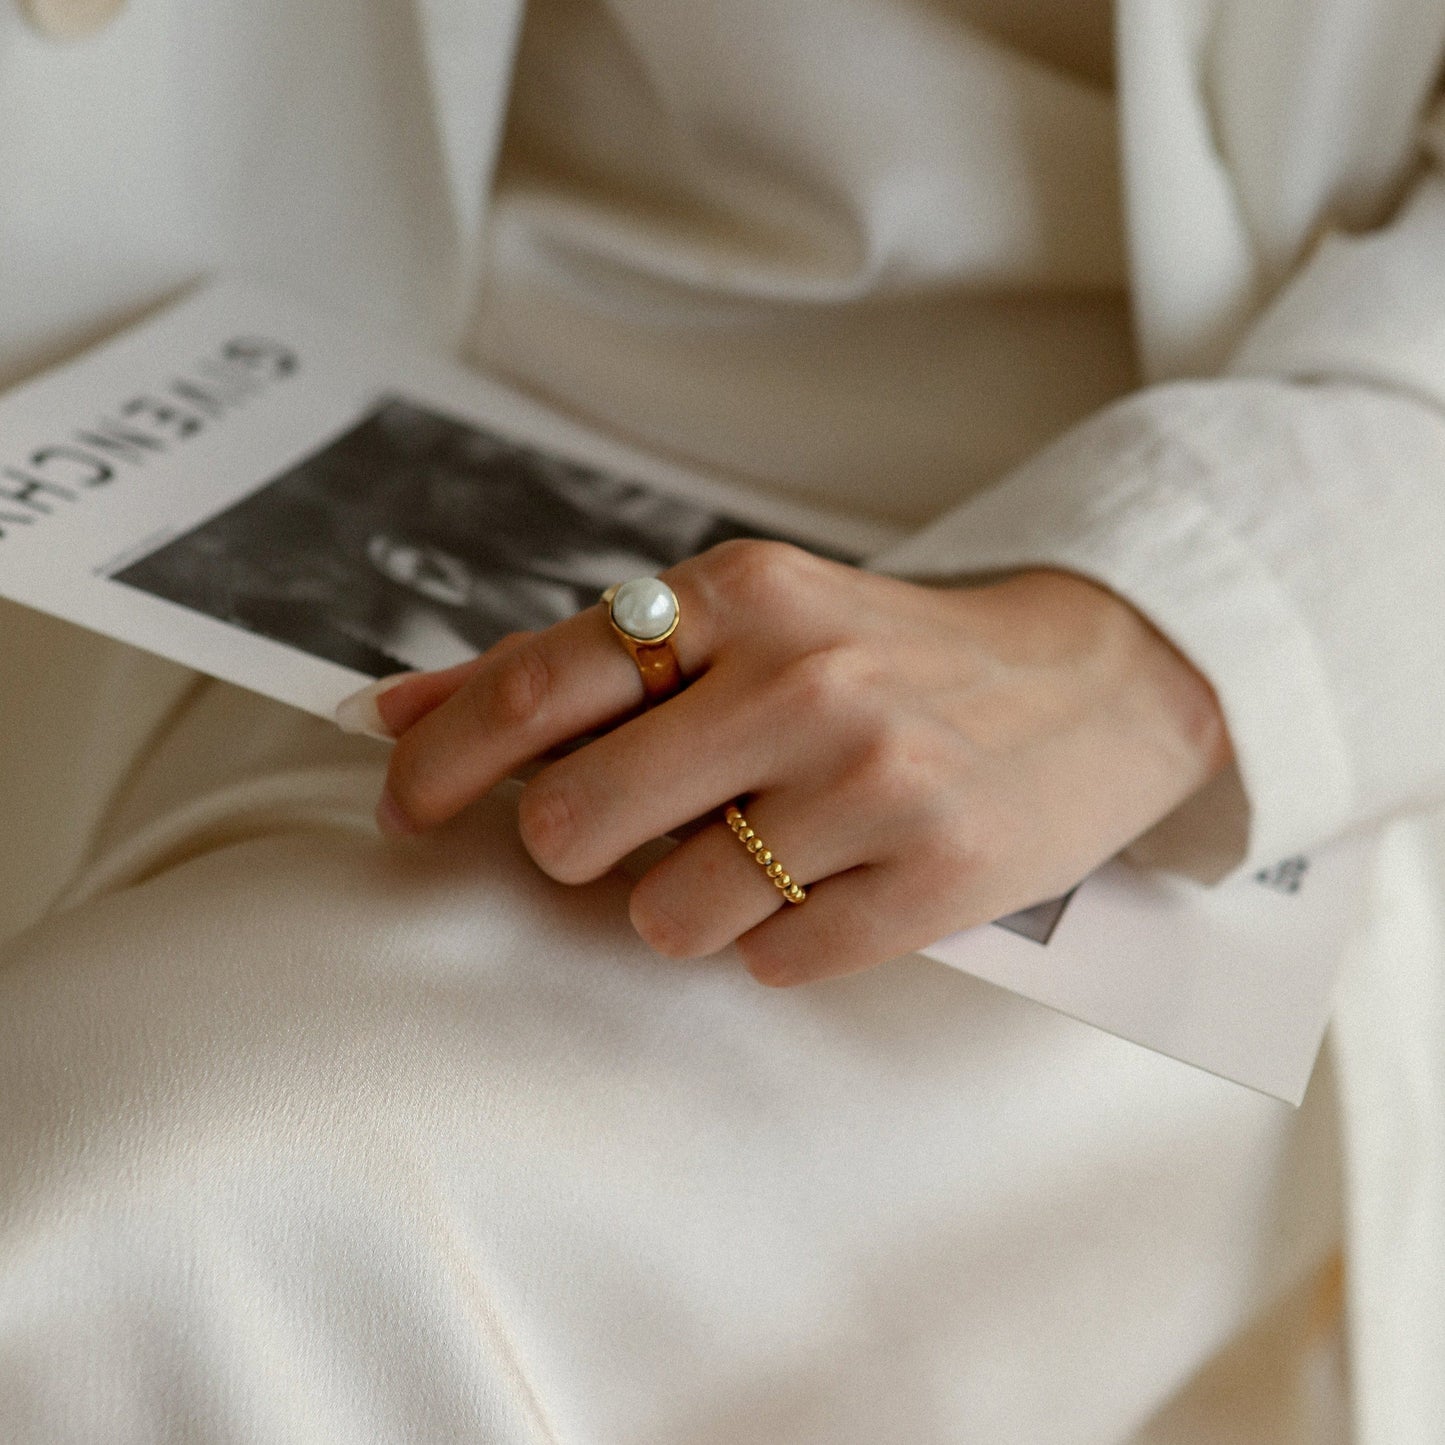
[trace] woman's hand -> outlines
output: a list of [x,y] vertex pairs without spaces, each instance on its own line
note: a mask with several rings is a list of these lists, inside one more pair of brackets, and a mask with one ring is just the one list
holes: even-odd
[[[634,886],[630,914],[639,934],[663,955],[701,957],[734,942],[755,978],[779,986],[856,971],[1065,891],[1189,796],[1229,759],[1226,731],[1210,686],[1139,614],[1106,590],[1065,572],[1031,571],[987,587],[939,590],[859,571],[775,542],[726,543],[663,574],[680,599],[681,622],[672,640],[690,686],[542,769],[521,793],[519,823],[526,849],[551,877],[571,885],[596,879],[641,843],[710,817]],[[406,678],[376,699],[386,729],[398,738],[378,818],[389,833],[433,828],[540,754],[627,715],[642,700],[640,677],[598,605],[541,633],[515,635],[462,667]],[[738,798],[752,827],[810,896],[801,906],[788,905],[722,820],[722,807]]]

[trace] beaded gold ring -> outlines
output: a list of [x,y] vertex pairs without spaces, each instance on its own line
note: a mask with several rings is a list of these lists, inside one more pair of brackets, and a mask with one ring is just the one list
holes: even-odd
[[800,904],[808,897],[805,888],[795,882],[749,824],[740,809],[730,804],[725,811],[725,820],[731,830],[789,904]]

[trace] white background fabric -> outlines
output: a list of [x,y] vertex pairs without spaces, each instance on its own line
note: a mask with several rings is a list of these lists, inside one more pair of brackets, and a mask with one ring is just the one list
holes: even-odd
[[[1445,1410],[1426,1360],[1444,1355],[1439,940],[1430,824],[1394,821],[1375,929],[1354,944],[1340,1019],[1341,1113],[1325,1073],[1300,1118],[915,960],[833,988],[766,996],[725,963],[664,969],[625,934],[618,882],[574,896],[538,879],[516,853],[499,800],[442,845],[400,855],[363,836],[378,757],[247,699],[6,610],[4,739],[7,919],[31,921],[110,812],[71,908],[9,947],[0,988],[0,1418],[18,1439],[421,1437],[463,1421],[500,1439],[872,1439],[884,1405],[912,1439],[1115,1440],[1326,1439],[1343,1428],[1328,1369],[1337,1122],[1347,1127],[1356,1417],[1362,1440],[1427,1441]],[[483,226],[517,12],[475,0],[192,6],[134,0],[108,30],[69,48],[44,42],[0,8],[0,371],[17,378],[208,269],[235,265],[468,354],[623,432],[740,476],[931,524],[890,566],[947,577],[1048,560],[1100,576],[1160,622],[1216,682],[1238,745],[1241,772],[1151,840],[1160,861],[1209,873],[1439,799],[1441,521],[1439,184],[1414,156],[1445,23],[1437,4],[1121,3],[1114,64],[1102,9],[871,1],[754,7],[538,4],[521,58],[511,143]],[[548,58],[570,43],[605,87],[548,106]],[[1037,446],[1142,379],[1156,384],[1028,460]],[[1337,220],[1366,234],[1312,245]]]

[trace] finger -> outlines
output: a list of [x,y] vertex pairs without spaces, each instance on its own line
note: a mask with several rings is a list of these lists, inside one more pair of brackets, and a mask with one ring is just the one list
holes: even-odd
[[473,659],[445,669],[408,674],[376,696],[376,708],[385,730],[396,738],[457,692],[467,681],[518,643],[535,635],[531,632],[514,632],[504,637]]
[[938,906],[917,906],[924,894],[906,861],[898,860],[837,873],[813,887],[805,903],[773,914],[737,940],[738,951],[752,976],[768,986],[783,987],[859,972],[928,945],[956,928],[940,915]]
[[385,740],[393,740],[408,727],[450,696],[491,658],[518,639],[531,634],[519,633],[510,634],[476,657],[444,669],[410,671],[381,678],[344,698],[335,709],[335,721],[343,732],[363,734]]
[[788,905],[760,858],[784,866],[785,876],[806,887],[867,862],[874,842],[865,828],[838,826],[838,810],[833,802],[778,793],[746,803],[745,817],[764,846],[754,853],[725,822],[716,822],[688,839],[650,869],[634,888],[630,903],[631,920],[642,938],[661,954],[681,958],[701,957],[727,946],[779,911],[802,914],[812,906],[813,893],[800,905]]
[[636,706],[642,691],[635,667],[622,649],[608,642],[601,608],[595,607],[480,659],[459,686],[401,733],[391,758],[378,820],[389,831],[416,831],[444,822],[528,760],[567,737],[598,727]]
[[525,844],[539,866],[561,882],[578,883],[599,877],[635,848],[717,810],[723,801],[765,788],[788,769],[785,756],[798,747],[796,738],[768,725],[764,696],[735,685],[727,663],[710,670],[683,692],[592,740],[532,778],[519,801],[519,823]]
[[[684,673],[691,675],[700,669],[703,658],[714,654],[741,599],[745,611],[768,605],[778,571],[823,565],[817,558],[788,544],[743,540],[720,544],[661,573],[685,605],[686,629],[674,641]],[[382,680],[343,701],[345,729],[397,737],[447,699],[498,656],[516,644],[537,636],[534,632],[520,631],[508,634],[476,658],[443,670],[414,672]]]
[[[613,723],[643,702],[643,687],[637,667],[613,633],[600,604],[536,634],[525,635],[480,660],[459,687],[401,734],[393,751],[378,819],[387,832],[417,831],[444,822],[530,760],[573,737]],[[703,608],[694,606],[685,580],[679,576],[676,587],[684,620],[673,637],[684,676],[699,673],[710,655],[710,630]]]

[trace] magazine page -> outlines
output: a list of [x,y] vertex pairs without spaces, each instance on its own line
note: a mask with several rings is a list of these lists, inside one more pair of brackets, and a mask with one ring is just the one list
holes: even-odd
[[0,593],[322,716],[367,679],[402,670],[445,666],[475,654],[509,632],[561,620],[620,578],[661,569],[727,537],[769,534],[853,559],[889,542],[894,533],[776,498],[726,488],[577,428],[493,381],[255,289],[214,285],[134,330],[0,399]]
[[[228,283],[209,286],[150,321],[0,399],[0,594],[327,718],[339,700],[375,676],[460,662],[513,630],[542,627],[592,603],[609,583],[662,569],[729,537],[770,535],[855,562],[896,540],[893,530],[700,476],[596,434],[487,378],[250,286]],[[1300,1099],[1325,1027],[1336,962],[1363,895],[1369,862],[1362,844],[1283,864],[1270,875],[1209,890],[1114,862],[1064,898],[939,942],[928,955],[1146,1046],[1291,1101]]]
[[1362,916],[1376,848],[1369,839],[1347,841],[1212,888],[1115,860],[1093,874],[1071,894],[988,927],[955,934],[922,952],[1120,1036],[1297,1105],[1302,1100],[1331,1012],[1335,978],[1352,929]]

